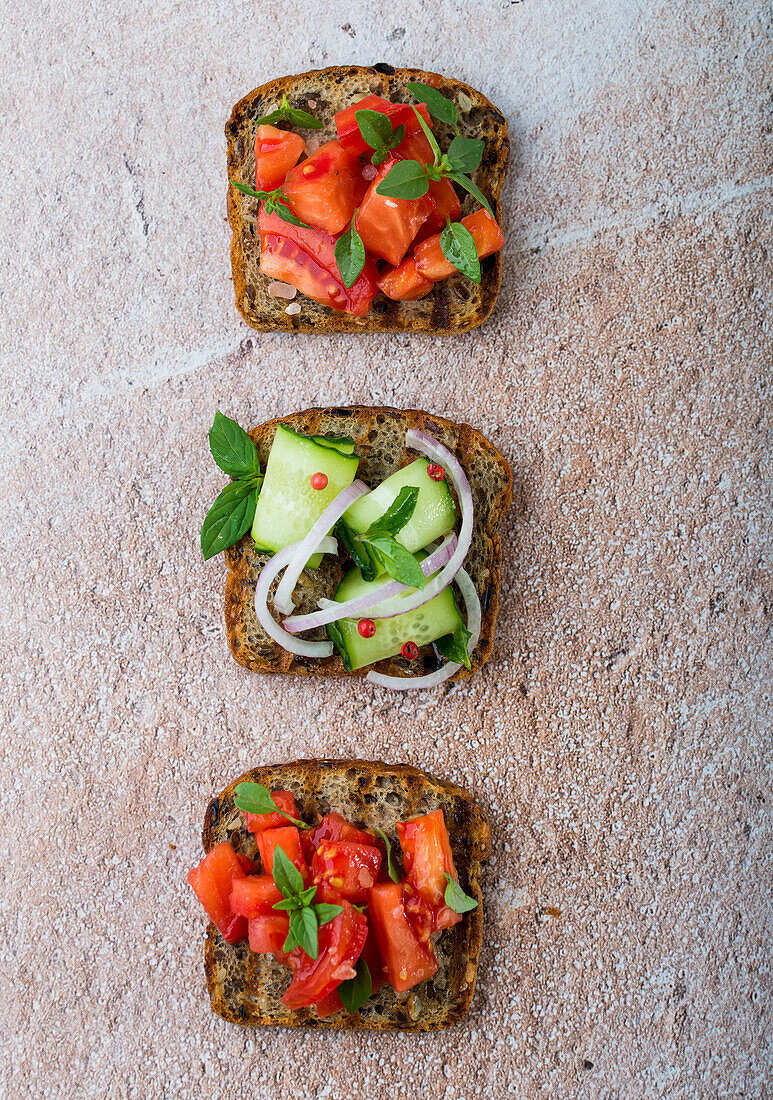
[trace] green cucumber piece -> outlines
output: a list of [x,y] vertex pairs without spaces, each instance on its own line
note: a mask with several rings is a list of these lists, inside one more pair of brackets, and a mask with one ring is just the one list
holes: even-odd
[[341,453],[350,455],[354,453],[355,442],[351,437],[345,436],[340,437],[316,435],[309,437],[315,442],[322,446],[333,448]]
[[401,489],[407,486],[416,486],[419,490],[416,506],[410,520],[395,537],[407,549],[413,553],[452,530],[456,522],[456,509],[445,478],[436,482],[427,473],[428,459],[420,458],[394,473],[368,494],[358,499],[344,514],[344,521],[357,533],[364,533],[371,524],[383,514],[397,497]]
[[[359,634],[357,620],[342,619],[328,626],[328,635],[340,653],[346,667],[355,670],[400,653],[405,642],[412,641],[421,647],[455,631],[460,624],[464,627],[464,621],[456,605],[452,589],[449,585],[439,595],[415,610],[387,619],[374,619],[376,630],[372,638],[364,638]],[[384,573],[371,582],[364,580],[359,568],[353,566],[344,576],[334,596],[334,601],[343,602],[355,598],[382,585],[387,578]],[[400,598],[404,598],[417,590],[410,588]],[[421,561],[426,555],[417,554]]]
[[[304,537],[331,501],[355,479],[359,462],[359,456],[342,454],[339,450],[279,425],[270,452],[252,526],[252,536],[258,549],[275,552]],[[310,482],[311,475],[318,472],[324,473],[328,479],[327,486],[321,490],[312,489]],[[322,555],[315,555],[308,563],[310,568],[317,568]]]

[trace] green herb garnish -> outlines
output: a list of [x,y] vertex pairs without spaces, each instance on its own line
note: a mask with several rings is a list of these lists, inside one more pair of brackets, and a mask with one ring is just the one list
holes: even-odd
[[468,649],[468,644],[472,633],[460,622],[453,633],[448,634],[436,640],[434,644],[439,652],[450,661],[471,669],[471,664]]
[[257,450],[249,435],[234,421],[222,414],[217,410],[209,436],[210,450],[217,465],[235,480],[223,489],[204,519],[200,539],[202,552],[205,560],[236,543],[250,527],[253,521],[262,478]]
[[212,456],[220,469],[233,478],[247,478],[260,475],[260,466],[257,449],[249,434],[239,426],[237,422],[227,417],[217,410],[215,414],[213,424],[208,437]]
[[238,182],[230,179],[231,184],[239,191],[247,196],[255,198],[263,202],[266,213],[275,214],[285,221],[296,226],[309,229],[313,228],[296,217],[287,204],[286,199],[279,188],[271,192],[258,190],[249,185]]
[[423,102],[427,107],[431,117],[450,126],[457,132],[458,111],[456,105],[436,89],[426,84],[417,82],[408,82],[406,87],[410,94],[419,102]]
[[278,806],[268,788],[258,783],[244,781],[235,786],[235,806],[243,812],[255,814],[279,813],[295,826],[301,829],[312,829],[311,825],[293,817]]
[[476,283],[481,283],[481,273],[480,262],[474,238],[468,229],[460,222],[451,223],[447,217],[447,223],[440,236],[440,245],[443,255],[456,269]]
[[340,235],[335,244],[334,249],[335,260],[344,286],[348,289],[353,285],[363,269],[366,256],[363,242],[355,226],[355,219],[358,211],[355,210],[348,230]]
[[283,94],[280,107],[276,110],[256,120],[256,125],[267,124],[273,125],[281,121],[288,121],[292,124],[304,129],[319,129],[323,128],[323,123],[306,111],[290,107],[287,96]]
[[361,956],[355,964],[356,976],[339,984],[337,990],[342,1003],[347,1012],[354,1013],[370,998],[372,991],[372,981],[369,968]]
[[419,490],[414,486],[405,486],[384,514],[373,522],[365,533],[355,536],[354,541],[365,547],[369,555],[394,579],[413,588],[423,589],[426,584],[426,578],[416,557],[407,550],[395,537],[411,518],[416,506]]
[[448,873],[448,872],[444,872],[447,884],[444,896],[445,903],[455,912],[459,914],[474,910],[478,906],[478,902],[466,894],[456,880]]
[[376,832],[383,841],[386,847],[387,863],[387,869],[390,879],[397,884],[401,881],[394,859],[392,849],[392,844],[389,838],[384,831],[377,827],[374,827]]
[[394,128],[388,115],[381,112],[364,109],[355,112],[355,118],[362,138],[373,151],[371,158],[371,163],[376,166],[382,164],[386,159],[389,153],[401,143],[405,135],[405,125],[401,124]]
[[324,903],[313,905],[313,899],[316,893],[316,885],[305,889],[302,876],[281,847],[277,847],[274,853],[273,868],[264,870],[273,875],[274,881],[283,896],[283,901],[274,904],[272,908],[289,913],[289,931],[282,949],[287,952],[299,946],[313,959],[317,959],[319,953],[318,930],[343,912],[343,907]]

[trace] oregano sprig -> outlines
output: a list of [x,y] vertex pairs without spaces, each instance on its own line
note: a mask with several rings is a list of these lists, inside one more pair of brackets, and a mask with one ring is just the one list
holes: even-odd
[[249,529],[253,521],[262,479],[258,454],[252,439],[236,422],[225,416],[217,410],[209,436],[210,450],[217,465],[234,480],[223,489],[205,517],[200,534],[201,549],[205,560],[236,543]]
[[318,930],[343,912],[343,906],[325,903],[313,904],[317,889],[316,885],[304,889],[303,879],[298,869],[291,861],[280,846],[274,850],[273,867],[263,869],[273,875],[275,884],[283,896],[283,900],[274,904],[272,908],[289,913],[289,930],[282,949],[288,952],[299,946],[313,959],[317,959],[319,952]]
[[275,214],[285,221],[296,226],[304,228],[313,228],[306,223],[297,218],[287,205],[287,201],[280,188],[270,191],[258,190],[249,185],[233,180],[229,180],[233,187],[244,194],[257,199],[263,202],[266,212]]
[[266,124],[273,125],[281,121],[288,121],[292,124],[304,129],[320,129],[324,126],[322,122],[306,111],[290,107],[286,94],[283,94],[279,108],[256,120],[256,125]]
[[394,128],[389,116],[381,112],[365,109],[355,111],[355,119],[361,135],[366,144],[373,150],[370,160],[374,166],[379,166],[386,160],[389,153],[401,143],[405,136],[405,124],[400,124]]

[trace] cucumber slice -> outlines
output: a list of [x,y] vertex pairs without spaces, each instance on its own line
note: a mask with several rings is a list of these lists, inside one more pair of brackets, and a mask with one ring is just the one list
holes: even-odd
[[[328,634],[338,649],[347,667],[355,670],[400,653],[405,642],[412,641],[420,647],[455,631],[464,622],[456,605],[450,585],[435,598],[413,611],[387,619],[375,619],[376,631],[372,638],[365,638],[360,635],[356,621],[347,619],[340,620],[328,626]],[[344,576],[333,598],[339,603],[355,598],[384,583],[385,574],[370,582],[364,580],[359,568],[352,567]],[[399,598],[404,598],[416,590],[410,588]],[[417,558],[422,559],[427,555],[417,554]]]
[[[277,429],[269,456],[252,526],[252,536],[258,549],[275,552],[304,537],[331,501],[354,480],[359,463],[359,456],[343,454],[335,448],[315,442],[313,438],[296,433],[280,424]],[[312,489],[310,482],[311,475],[318,472],[324,473],[328,479],[327,486],[321,490]],[[316,555],[309,561],[309,567],[316,568],[321,560],[321,555]]]
[[362,533],[389,508],[404,486],[418,486],[419,493],[415,509],[409,521],[396,536],[397,541],[413,553],[452,530],[456,521],[456,509],[445,478],[439,481],[431,479],[427,473],[428,459],[420,458],[389,477],[370,493],[358,499],[344,514],[344,520],[356,533]]
[[341,453],[350,455],[354,453],[355,442],[351,437],[345,436],[340,437],[316,435],[309,437],[315,442],[322,446],[333,448]]

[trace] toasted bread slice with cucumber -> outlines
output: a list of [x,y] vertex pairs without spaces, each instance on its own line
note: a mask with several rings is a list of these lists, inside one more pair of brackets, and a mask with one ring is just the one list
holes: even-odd
[[234,804],[234,789],[239,782],[249,781],[293,792],[300,816],[311,824],[328,812],[337,811],[359,828],[381,828],[394,842],[396,821],[442,808],[461,887],[479,903],[460,923],[442,933],[434,946],[440,969],[434,977],[402,995],[385,985],[353,1015],[342,1011],[321,1020],[313,1007],[290,1011],[280,1001],[291,974],[270,955],[252,954],[246,941],[231,946],[211,924],[205,944],[205,971],[212,1010],[227,1021],[248,1028],[267,1026],[429,1031],[439,1030],[459,1020],[467,1012],[473,996],[482,937],[483,911],[480,878],[490,851],[490,831],[485,815],[466,790],[410,766],[361,761],[307,760],[256,768],[241,776],[209,803],[201,839],[206,853],[225,839],[250,858],[256,858],[255,837],[246,829],[244,817]]
[[[450,680],[461,679],[471,675],[487,661],[492,652],[500,597],[500,544],[499,527],[511,501],[512,475],[508,462],[482,434],[469,426],[416,410],[400,410],[384,407],[355,406],[306,410],[262,424],[250,432],[264,470],[279,425],[309,436],[351,437],[354,441],[354,454],[360,458],[358,477],[373,488],[417,458],[405,448],[405,433],[410,428],[427,431],[455,454],[470,482],[475,513],[472,544],[464,565],[474,584],[483,609],[480,640],[471,655],[471,670],[460,669]],[[365,676],[370,668],[391,676],[416,676],[435,671],[439,664],[431,645],[422,645],[412,662],[399,655],[348,672],[338,653],[322,659],[296,656],[283,649],[264,632],[255,615],[254,598],[258,575],[271,553],[258,551],[252,536],[248,535],[225,552],[228,569],[225,597],[225,619],[229,646],[236,661],[253,672],[332,676]],[[318,569],[304,569],[294,595],[297,614],[314,613],[321,598],[333,599],[344,574],[343,558],[325,554]],[[324,627],[304,635],[314,639],[325,639]]]
[[[497,222],[501,224],[500,194],[507,169],[509,145],[505,118],[484,95],[462,82],[417,69],[397,69],[385,64],[372,67],[338,66],[274,80],[250,92],[236,104],[226,125],[228,178],[254,187],[255,179],[254,143],[257,119],[277,108],[284,93],[292,107],[309,111],[325,124],[313,134],[323,142],[336,138],[335,113],[371,93],[398,103],[411,101],[405,82],[430,83],[455,102],[459,110],[459,135],[486,140],[484,159],[472,179],[489,200]],[[271,279],[259,272],[261,246],[255,201],[228,186],[228,216],[232,230],[231,257],[236,306],[246,323],[257,330],[320,333],[346,332],[353,333],[408,331],[461,333],[477,327],[490,315],[500,290],[504,257],[500,251],[481,262],[482,280],[479,286],[458,273],[436,284],[426,297],[413,301],[393,301],[379,293],[366,317],[355,317],[320,304],[301,294],[295,300],[302,310],[293,316],[285,313],[286,300],[268,295]],[[443,149],[454,135],[451,128],[437,121],[434,130]],[[479,207],[466,193],[462,201],[462,215],[467,215]]]

